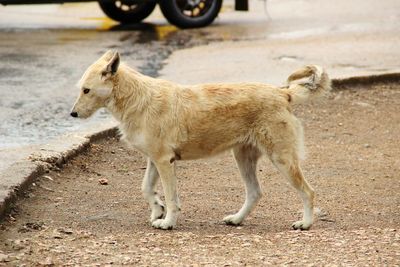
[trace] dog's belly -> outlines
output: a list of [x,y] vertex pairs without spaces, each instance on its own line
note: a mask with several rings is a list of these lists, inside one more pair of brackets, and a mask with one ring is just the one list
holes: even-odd
[[182,143],[176,150],[177,157],[183,160],[189,160],[202,158],[216,155],[221,153],[232,148],[238,144],[247,142],[246,138],[235,137],[229,138],[225,138],[228,136],[221,136],[217,138],[211,135],[204,138],[199,138]]
[[241,144],[246,144],[253,143],[254,139],[253,135],[254,129],[254,125],[251,124],[253,118],[248,118],[248,116],[233,116],[232,112],[229,114],[208,115],[204,120],[197,120],[197,123],[193,123],[190,127],[181,132],[182,139],[177,142],[176,151],[180,153],[181,159],[197,159],[215,155],[223,152]]
[[177,158],[181,160],[191,160],[214,156],[223,152],[233,147],[234,146],[227,146],[221,147],[218,149],[205,149],[200,147],[196,147],[190,146],[192,147],[185,147],[181,150],[177,150],[176,155]]
[[199,148],[193,148],[187,149],[187,148],[180,152],[179,157],[182,160],[190,160],[203,158],[215,155],[220,153],[224,151],[218,150],[220,151],[211,150],[207,150]]

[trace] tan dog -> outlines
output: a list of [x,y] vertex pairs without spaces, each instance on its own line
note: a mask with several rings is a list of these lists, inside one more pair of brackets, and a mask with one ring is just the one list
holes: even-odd
[[[242,207],[237,213],[224,218],[226,224],[240,225],[261,197],[261,190],[256,175],[256,164],[261,155],[265,154],[299,192],[304,204],[303,219],[291,225],[295,229],[309,229],[313,222],[313,206],[314,192],[304,178],[299,163],[303,152],[303,132],[301,124],[291,111],[293,105],[322,94],[330,89],[330,81],[323,69],[317,66],[307,66],[292,74],[288,79],[288,86],[280,88],[260,83],[212,84],[185,86],[143,75],[125,65],[120,63],[120,55],[109,51],[87,69],[79,83],[81,93],[71,112],[72,117],[87,118],[100,108],[105,107],[121,123],[120,127],[124,140],[145,154],[149,158],[142,188],[144,196],[150,205],[152,227],[163,229],[171,229],[175,227],[180,209],[175,171],[176,160],[196,159],[213,155],[231,149],[246,187],[246,198]],[[166,203],[166,213],[162,202],[154,190],[159,177],[161,177]]]

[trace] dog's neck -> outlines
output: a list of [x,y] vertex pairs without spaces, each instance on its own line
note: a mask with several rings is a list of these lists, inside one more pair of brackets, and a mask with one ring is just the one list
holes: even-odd
[[116,75],[112,77],[114,86],[110,100],[107,104],[107,108],[117,120],[122,123],[130,117],[143,113],[151,100],[152,92],[152,78],[141,74],[123,64],[119,69]]

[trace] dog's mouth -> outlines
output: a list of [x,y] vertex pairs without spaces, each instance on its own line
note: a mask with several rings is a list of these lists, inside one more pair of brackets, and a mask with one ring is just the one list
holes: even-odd
[[91,116],[92,114],[93,113],[81,112],[80,112],[72,110],[70,114],[71,117],[81,119],[85,119]]

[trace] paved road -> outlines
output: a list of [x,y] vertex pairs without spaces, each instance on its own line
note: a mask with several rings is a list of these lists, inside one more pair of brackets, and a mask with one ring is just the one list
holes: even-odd
[[[163,65],[163,60],[178,49],[216,41],[207,37],[207,29],[188,31],[180,31],[167,23],[158,10],[142,24],[137,26],[124,27],[106,18],[95,3],[28,6],[0,6],[0,122],[0,171],[19,159],[25,158],[40,145],[58,136],[87,128],[91,128],[100,123],[109,123],[110,117],[104,112],[99,112],[95,118],[82,123],[72,119],[67,115],[78,92],[75,84],[87,66],[108,49],[117,49],[122,53],[124,60],[148,75],[156,76]],[[232,6],[228,0],[223,14],[230,16]],[[221,18],[215,27],[224,27]],[[233,19],[227,18],[227,23]]]
[[333,1],[277,0],[268,2],[267,14],[262,1],[251,1],[251,11],[242,13],[232,11],[232,1],[226,1],[223,11],[213,26],[201,29],[181,31],[167,24],[158,11],[139,26],[123,27],[105,17],[95,3],[56,5],[0,7],[0,159],[0,171],[16,159],[25,157],[38,147],[34,145],[45,143],[57,136],[110,121],[109,116],[104,112],[99,112],[96,117],[83,124],[69,118],[68,113],[77,93],[76,82],[87,66],[108,49],[117,49],[122,53],[123,59],[143,72],[152,76],[162,75],[167,78],[180,82],[232,81],[243,80],[281,82],[288,72],[300,64],[312,62],[330,66],[335,69],[334,73],[354,73],[354,71],[379,72],[400,70],[398,60],[400,51],[396,46],[399,42],[400,2],[395,0],[379,1],[375,0]]
[[19,159],[25,158],[40,145],[61,135],[94,127],[101,123],[109,123],[111,117],[104,111],[98,112],[94,119],[88,120],[83,123],[69,117],[69,113],[78,91],[75,85],[85,69],[104,52],[110,49],[119,50],[126,61],[148,75],[157,76],[164,59],[179,48],[206,42],[194,39],[193,34],[205,35],[202,31],[180,31],[166,23],[158,11],[143,24],[135,26],[124,27],[106,18],[95,3],[79,4],[0,7],[0,128],[0,171]]
[[[1,126],[0,131],[0,148],[18,147],[24,145],[44,142],[64,132],[76,130],[79,124],[67,116],[77,92],[75,84],[86,67],[101,54],[109,49],[117,49],[124,53],[126,60],[149,74],[155,75],[158,67],[163,57],[162,52],[158,57],[157,48],[166,44],[159,42],[151,46],[151,40],[157,40],[155,26],[149,25],[142,30],[138,29],[124,31],[108,30],[119,26],[107,19],[102,14],[96,3],[78,5],[53,5],[21,7],[0,7],[0,56],[2,60],[0,75],[1,110],[0,115]],[[100,112],[94,121],[99,121],[108,117],[104,112]],[[155,66],[149,66],[145,63],[151,60]]]
[[[398,46],[400,42],[400,1],[393,0],[381,1],[373,0],[333,1],[329,0],[309,1],[287,0],[283,1],[269,1],[268,10],[271,19],[262,23],[231,25],[227,24],[222,27],[208,28],[209,36],[225,36],[224,41],[205,46],[198,46],[194,48],[180,50],[167,59],[167,63],[161,72],[164,77],[184,83],[215,82],[223,81],[228,82],[257,81],[278,84],[283,83],[288,75],[294,70],[305,64],[318,64],[324,66],[332,77],[341,78],[353,76],[400,72],[400,50]],[[251,19],[262,21],[262,11],[251,14]],[[181,64],[182,60],[192,64]],[[182,78],[181,72],[186,73]]]

